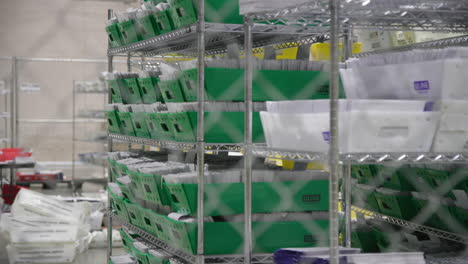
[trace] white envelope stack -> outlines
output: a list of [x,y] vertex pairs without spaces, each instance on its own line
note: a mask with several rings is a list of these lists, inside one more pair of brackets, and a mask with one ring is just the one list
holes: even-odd
[[67,203],[53,197],[44,195],[23,188],[18,194],[12,206],[12,214],[2,214],[0,228],[9,238],[9,244],[7,250],[10,263],[72,263],[77,252],[87,249],[89,242],[88,238],[90,229],[89,220],[91,210],[91,206],[87,203]]

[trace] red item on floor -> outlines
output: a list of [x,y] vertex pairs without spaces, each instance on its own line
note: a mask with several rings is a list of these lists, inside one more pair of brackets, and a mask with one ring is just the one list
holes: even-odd
[[18,192],[23,188],[28,189],[28,188],[21,186],[16,185],[4,184],[2,187],[2,194],[4,201],[5,204],[12,205]]

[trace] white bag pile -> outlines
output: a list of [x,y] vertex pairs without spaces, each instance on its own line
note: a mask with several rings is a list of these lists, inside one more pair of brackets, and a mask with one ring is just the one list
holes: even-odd
[[9,244],[7,248],[10,264],[19,263],[69,263],[73,261],[77,252],[83,251],[87,249],[90,239],[89,234],[90,229],[89,220],[91,209],[89,203],[70,203],[64,202],[56,198],[38,193],[27,189],[22,189],[18,194],[12,206],[11,214],[3,214],[1,217],[0,228],[2,232],[6,234],[9,239]]

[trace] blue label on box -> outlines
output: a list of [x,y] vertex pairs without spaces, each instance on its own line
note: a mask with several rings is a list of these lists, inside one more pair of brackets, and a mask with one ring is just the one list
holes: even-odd
[[429,112],[433,111],[434,106],[434,102],[433,101],[429,101],[427,102],[426,103],[424,108],[424,112]]
[[414,88],[417,92],[422,93],[426,93],[430,90],[430,86],[429,81],[425,80],[426,81],[415,81],[414,84]]
[[323,137],[324,141],[327,141],[325,142],[330,143],[330,138],[331,136],[329,131],[325,132],[322,132]]

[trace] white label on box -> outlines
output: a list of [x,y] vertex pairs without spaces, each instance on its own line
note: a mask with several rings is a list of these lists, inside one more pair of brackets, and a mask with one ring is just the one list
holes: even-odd
[[41,90],[41,86],[39,84],[31,83],[21,83],[20,86],[20,90],[23,92],[40,92]]

